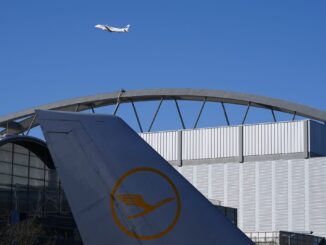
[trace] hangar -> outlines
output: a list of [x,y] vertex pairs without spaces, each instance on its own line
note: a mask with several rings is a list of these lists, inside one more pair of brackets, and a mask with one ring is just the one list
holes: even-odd
[[[39,139],[27,137],[32,129],[38,126],[34,110],[40,109],[81,112],[87,110],[94,112],[98,108],[113,105],[112,115],[117,113],[121,104],[130,103],[136,118],[140,135],[198,189],[208,198],[216,201],[223,205],[238,209],[238,226],[248,234],[260,232],[271,232],[284,230],[291,232],[309,232],[322,237],[326,236],[326,196],[324,191],[326,187],[326,129],[324,125],[326,121],[326,112],[309,107],[276,99],[252,95],[212,90],[180,89],[159,89],[155,90],[124,91],[79,98],[46,105],[1,117],[0,122],[2,129],[0,169],[1,201],[1,210],[5,210],[4,214],[16,209],[29,213],[31,209],[38,212],[69,213],[69,206],[65,199],[64,194],[50,158],[45,143]],[[182,127],[178,130],[151,132],[163,101],[173,101]],[[226,124],[225,126],[206,128],[197,128],[203,110],[208,102],[220,104]],[[178,102],[183,100],[200,102],[201,106],[192,129],[187,128]],[[157,101],[157,107],[147,131],[145,131],[136,108],[136,102]],[[273,121],[268,123],[246,124],[249,109],[258,107],[270,111]],[[242,123],[231,126],[226,108],[227,103],[245,106]],[[291,113],[291,121],[277,121],[275,112]],[[295,120],[297,116],[305,117],[303,120]]]

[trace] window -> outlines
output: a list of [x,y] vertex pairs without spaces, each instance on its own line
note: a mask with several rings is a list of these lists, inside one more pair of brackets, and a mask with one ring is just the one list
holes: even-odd
[[31,167],[42,168],[43,170],[44,166],[44,163],[38,158],[34,155],[35,156],[31,155],[30,160],[30,165]]
[[13,174],[17,176],[28,177],[28,167],[16,165],[14,165],[13,168]]
[[9,174],[11,175],[12,173],[12,164],[3,162],[0,162],[0,173]]
[[14,153],[13,160],[14,164],[18,164],[26,166],[28,166],[28,154]]
[[2,149],[4,148],[0,148],[0,160],[4,162],[11,163],[12,161],[12,153],[10,149],[10,151],[4,150]]
[[43,180],[29,179],[29,184],[30,188],[39,188],[37,189],[41,188],[39,187],[44,188],[44,182]]
[[17,187],[21,187],[19,186],[26,188],[28,184],[28,180],[29,179],[25,178],[14,176],[13,179],[13,186]]
[[30,171],[30,178],[41,179],[43,180],[44,178],[44,170],[42,169],[32,168],[31,166]]
[[3,186],[11,186],[11,181],[12,177],[13,176],[9,175],[0,174],[0,185]]
[[[59,178],[56,171],[48,168],[37,156],[23,147],[17,145],[7,144],[0,147],[0,214],[9,214],[12,210],[16,209],[20,212],[25,212],[31,214],[36,212],[40,214],[54,213],[69,214],[71,213],[70,208],[61,188]],[[11,153],[14,148],[14,154]]]

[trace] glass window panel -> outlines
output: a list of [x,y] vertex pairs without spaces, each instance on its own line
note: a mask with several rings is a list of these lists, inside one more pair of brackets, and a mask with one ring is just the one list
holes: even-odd
[[42,211],[43,201],[44,200],[43,197],[44,195],[43,188],[30,187],[29,192],[29,207],[30,211],[36,212],[40,212]]
[[20,188],[15,188],[17,189],[13,190],[12,200],[13,208],[16,209],[16,208],[21,212],[27,212],[28,210],[27,190],[28,189]]
[[21,153],[27,155],[28,155],[28,149],[22,146],[15,144],[14,147],[14,152],[17,153]]
[[48,182],[50,181],[45,181],[45,187],[49,189],[54,189],[58,191],[59,187],[59,182],[54,181]]
[[24,166],[14,165],[13,168],[14,171],[13,172],[14,175],[22,176],[27,178],[28,176],[28,168]]
[[11,176],[12,172],[12,164],[1,162],[0,163],[0,173],[10,174]]
[[13,176],[9,175],[0,174],[0,185],[11,186],[11,181],[12,177]]
[[30,159],[30,165],[31,167],[44,168],[44,164],[41,159],[40,159],[36,157],[31,156]]
[[49,169],[45,171],[45,179],[50,182],[57,182],[58,180],[58,176],[56,170],[53,170]]
[[0,161],[8,162],[11,163],[12,161],[12,152],[10,151],[0,150]]
[[3,145],[0,147],[0,150],[9,151],[11,152],[12,150],[12,144],[10,143]]
[[1,186],[0,184],[0,213],[4,214],[5,213],[9,213],[10,209],[10,203],[11,193],[11,189],[6,186]]
[[28,183],[28,179],[26,178],[18,177],[14,176],[13,179],[13,186],[17,188],[19,188],[26,187]]
[[14,163],[23,165],[28,166],[28,155],[18,153],[14,153],[14,157],[13,161]]
[[44,188],[44,182],[43,180],[29,179],[29,184],[30,188],[33,187],[38,188],[42,187],[40,188]]
[[59,206],[60,208],[59,204],[60,198],[58,189],[46,188],[45,191],[45,208],[47,213],[58,213],[60,209]]
[[30,178],[44,179],[44,170],[35,168],[30,168]]

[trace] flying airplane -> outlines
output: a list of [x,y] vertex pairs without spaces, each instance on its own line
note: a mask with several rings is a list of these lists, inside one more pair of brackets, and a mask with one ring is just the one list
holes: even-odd
[[255,245],[252,241],[233,224],[209,201],[170,164],[164,159],[132,129],[119,117],[108,115],[61,112],[38,110],[36,114],[58,173],[75,220],[82,238],[85,245],[119,245],[123,244],[134,245],[155,245],[178,244],[196,245],[200,244],[211,245]]
[[128,32],[129,30],[130,25],[129,24],[127,25],[123,28],[119,28],[113,27],[107,25],[97,24],[99,25],[95,25],[95,28],[110,32]]

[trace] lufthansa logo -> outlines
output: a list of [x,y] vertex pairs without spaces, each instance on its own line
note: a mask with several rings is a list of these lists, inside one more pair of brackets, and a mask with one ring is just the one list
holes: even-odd
[[181,208],[180,196],[174,183],[166,175],[154,168],[143,167],[130,170],[121,176],[113,187],[110,197],[110,207],[113,219],[116,225],[127,235],[141,240],[148,240],[157,239],[165,235],[173,229],[179,219]]

